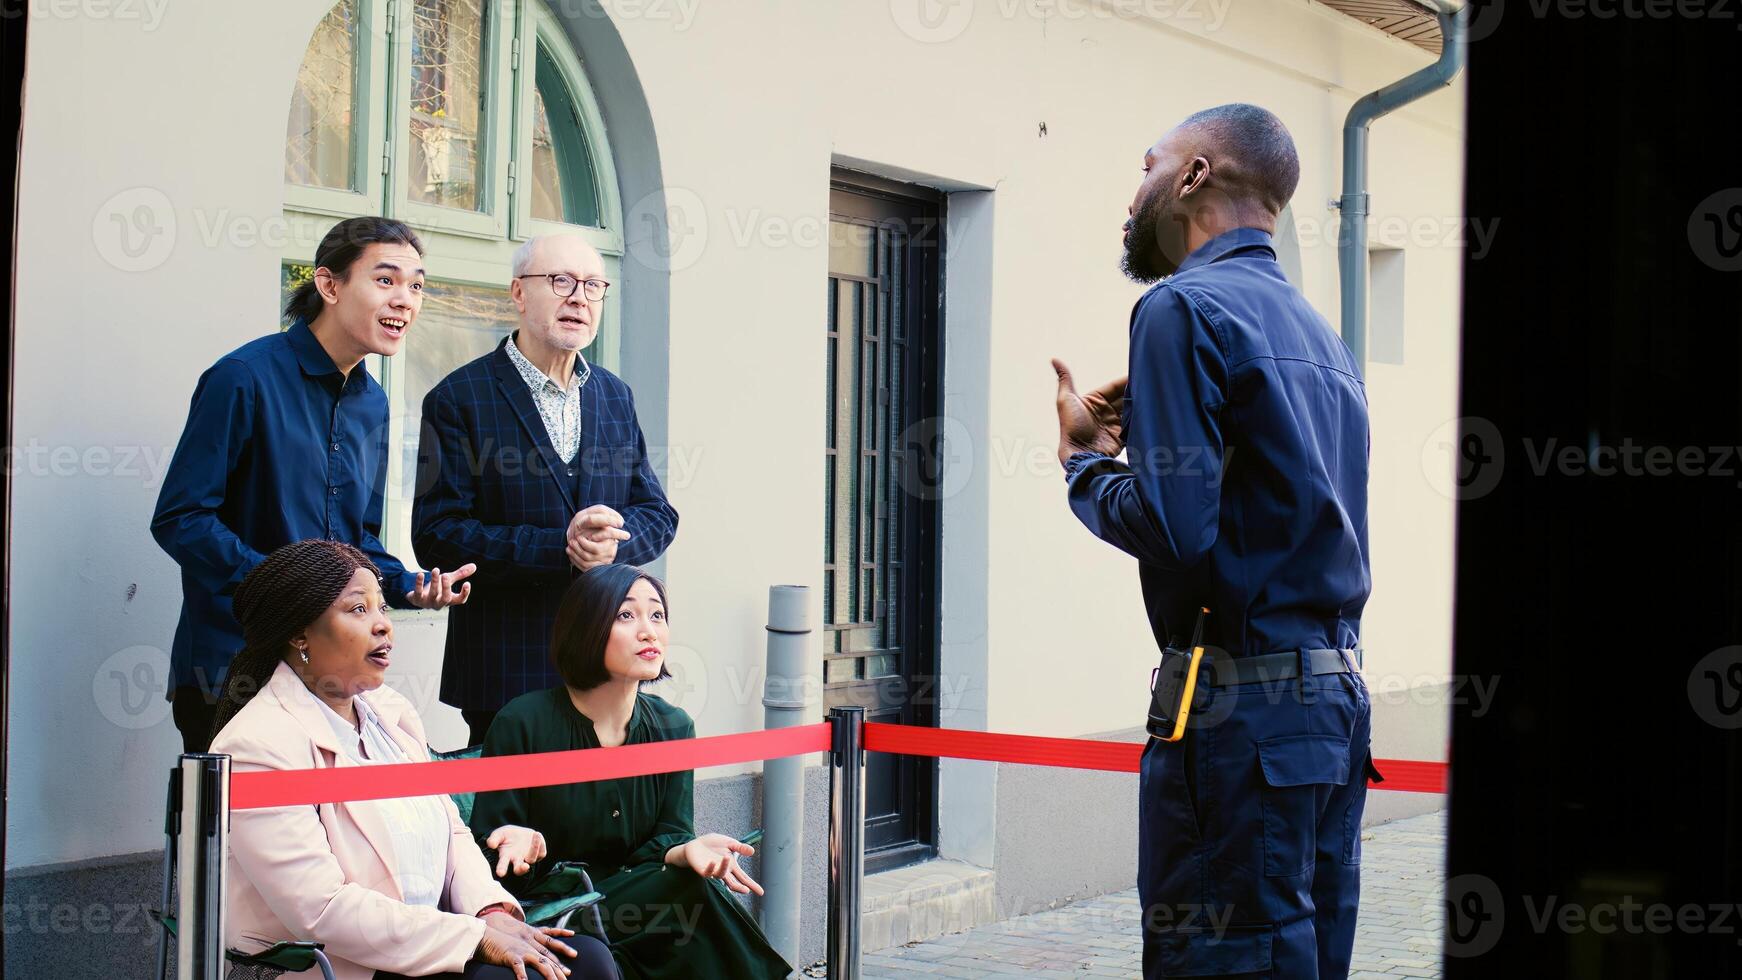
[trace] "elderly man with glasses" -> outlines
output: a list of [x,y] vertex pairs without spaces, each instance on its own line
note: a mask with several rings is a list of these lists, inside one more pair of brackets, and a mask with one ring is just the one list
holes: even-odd
[[440,700],[460,708],[478,745],[499,707],[522,693],[560,684],[548,651],[556,607],[572,578],[593,567],[618,562],[643,565],[659,557],[675,537],[678,519],[649,463],[630,388],[621,379],[580,355],[597,333],[609,286],[601,256],[578,236],[554,235],[530,239],[515,253],[510,293],[519,314],[518,328],[493,351],[456,370],[431,389],[423,404],[417,497],[412,514],[412,539],[419,559],[439,566],[460,555],[477,564],[472,601],[450,613]]

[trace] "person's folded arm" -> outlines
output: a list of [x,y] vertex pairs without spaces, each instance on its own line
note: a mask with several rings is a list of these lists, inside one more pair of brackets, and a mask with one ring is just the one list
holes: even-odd
[[[314,806],[301,805],[232,811],[228,845],[239,869],[294,938],[322,943],[328,953],[370,968],[416,976],[458,972],[473,955],[486,929],[484,921],[471,915],[406,904],[348,878],[328,843],[326,832]],[[272,747],[233,736],[212,746],[231,755],[233,773],[307,769],[311,759],[293,760]]]
[[1228,365],[1213,322],[1192,300],[1166,285],[1147,292],[1132,313],[1125,430],[1126,462],[1091,453],[1075,454],[1067,464],[1068,498],[1073,514],[1098,537],[1144,562],[1175,569],[1190,568],[1204,558],[1217,538],[1223,469],[1227,461],[1219,417],[1227,394]]
[[214,594],[229,594],[265,556],[247,545],[218,517],[227,495],[230,476],[249,451],[256,414],[255,380],[247,364],[226,356],[200,377],[192,398],[187,421],[165,477],[151,523],[151,533],[159,545],[198,584]]
[[567,554],[566,526],[550,528],[528,525],[487,524],[475,516],[484,462],[449,391],[440,384],[425,397],[420,437],[417,492],[412,510],[412,540],[417,559],[425,568],[451,570],[475,562],[479,568],[471,580],[479,584],[519,581],[569,574],[572,569]]

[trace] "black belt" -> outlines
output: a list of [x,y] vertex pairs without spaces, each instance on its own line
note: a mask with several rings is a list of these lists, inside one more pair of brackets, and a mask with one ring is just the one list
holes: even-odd
[[1204,683],[1217,687],[1299,678],[1303,652],[1313,675],[1347,673],[1359,670],[1362,650],[1356,649],[1311,649],[1303,651],[1290,651],[1253,656],[1235,657],[1219,652],[1206,651],[1200,667],[1200,677]]

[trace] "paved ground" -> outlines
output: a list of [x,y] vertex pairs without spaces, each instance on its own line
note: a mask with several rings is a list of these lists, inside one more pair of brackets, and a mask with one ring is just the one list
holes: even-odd
[[[1140,970],[1139,905],[1135,889],[933,940],[865,955],[864,972],[867,980],[924,976],[964,978],[1101,977],[1138,977]],[[1439,977],[1445,815],[1443,811],[1376,826],[1365,831],[1363,849],[1363,895],[1354,958],[1353,980]],[[820,968],[806,975],[822,976]]]

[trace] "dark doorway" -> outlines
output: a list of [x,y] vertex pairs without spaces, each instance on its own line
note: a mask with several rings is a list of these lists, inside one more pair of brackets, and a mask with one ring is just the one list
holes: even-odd
[[[942,195],[838,172],[831,183],[827,328],[828,416],[824,573],[825,615],[825,706],[862,705],[870,722],[936,725],[938,519],[935,426],[940,413],[941,343],[940,288]],[[866,870],[883,870],[931,857],[935,851],[935,761],[873,752],[867,760]]]

